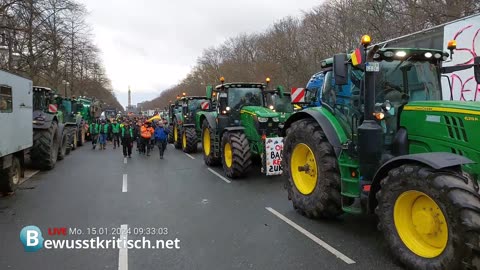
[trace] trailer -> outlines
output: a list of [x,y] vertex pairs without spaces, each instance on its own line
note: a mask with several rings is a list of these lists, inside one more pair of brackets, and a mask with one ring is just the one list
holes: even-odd
[[25,163],[24,156],[33,145],[32,126],[32,94],[32,81],[28,79],[0,70],[0,123],[5,127],[10,127],[0,129],[0,192],[14,192],[24,174],[25,168]]

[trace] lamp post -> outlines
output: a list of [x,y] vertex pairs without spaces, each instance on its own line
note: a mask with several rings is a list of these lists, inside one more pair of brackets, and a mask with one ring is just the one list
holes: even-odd
[[67,95],[67,87],[69,86],[69,82],[65,80],[62,80],[62,82],[65,86],[64,95],[65,97],[69,97]]

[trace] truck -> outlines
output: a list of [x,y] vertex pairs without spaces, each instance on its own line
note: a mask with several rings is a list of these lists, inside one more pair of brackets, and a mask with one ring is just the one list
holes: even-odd
[[13,192],[19,184],[25,170],[25,156],[33,145],[32,126],[32,81],[28,79],[0,70],[0,122],[5,127],[0,130],[0,192]]
[[472,69],[476,82],[480,84],[480,57],[475,57],[472,63],[459,66],[442,66],[456,48],[455,41],[449,41],[447,47],[450,53],[435,49],[401,48],[370,46],[371,38],[366,35],[361,38],[362,46],[351,54],[340,53],[321,62],[322,69],[316,76],[322,87],[307,89],[306,100],[315,100],[290,116],[282,130],[284,146],[282,163],[286,180],[287,195],[293,206],[299,213],[310,218],[334,218],[344,213],[355,214],[375,213],[378,219],[378,227],[382,232],[393,256],[409,269],[480,269],[480,230],[480,196],[479,192],[480,170],[480,143],[476,138],[480,132],[480,104],[476,102],[467,102],[444,100],[440,81],[443,74]]

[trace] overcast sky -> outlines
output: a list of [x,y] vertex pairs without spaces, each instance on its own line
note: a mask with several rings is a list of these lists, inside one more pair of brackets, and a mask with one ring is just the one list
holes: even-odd
[[224,40],[242,33],[261,32],[277,21],[286,16],[301,16],[302,12],[320,4],[322,0],[242,0],[236,1],[214,0],[78,0],[85,4],[89,12],[88,21],[92,27],[96,45],[100,48],[104,65],[120,103],[126,107],[128,86],[132,89],[132,104],[159,96],[160,91],[176,84],[189,72],[204,49],[221,44]]

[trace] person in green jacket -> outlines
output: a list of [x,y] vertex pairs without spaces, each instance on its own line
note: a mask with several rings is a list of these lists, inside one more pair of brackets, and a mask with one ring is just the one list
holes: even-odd
[[135,132],[133,128],[127,120],[121,128],[120,135],[123,148],[123,153],[124,157],[128,157],[131,158],[133,143],[135,139]]
[[99,136],[99,141],[101,151],[106,149],[106,144],[108,135],[110,132],[110,125],[104,120],[102,120],[102,121],[99,128],[100,133]]
[[117,146],[120,147],[120,123],[117,122],[117,120],[113,120],[113,122],[111,125],[112,132],[112,136],[114,147],[115,150]]
[[92,141],[92,149],[95,149],[96,147],[97,142],[99,133],[99,127],[98,120],[96,120],[96,121],[90,124],[90,131],[89,129],[91,139]]

